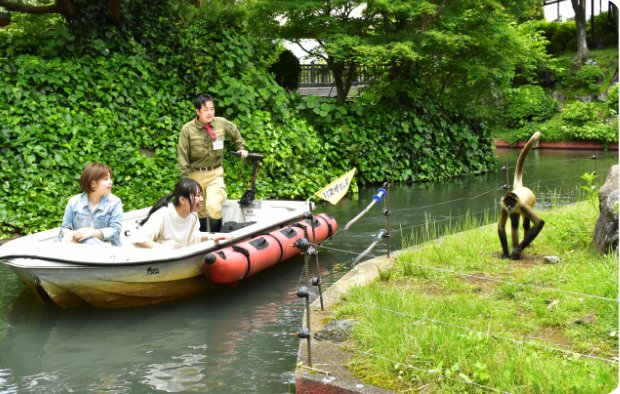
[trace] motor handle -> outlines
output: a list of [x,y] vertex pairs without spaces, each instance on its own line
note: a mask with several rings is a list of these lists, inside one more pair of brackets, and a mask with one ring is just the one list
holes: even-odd
[[[248,153],[246,159],[250,160],[259,161],[263,161],[263,155],[258,153]],[[234,155],[241,156],[241,153],[239,152],[233,152]]]

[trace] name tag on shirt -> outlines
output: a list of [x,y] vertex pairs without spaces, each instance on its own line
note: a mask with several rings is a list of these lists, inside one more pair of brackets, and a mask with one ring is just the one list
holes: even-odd
[[213,149],[216,150],[220,150],[224,149],[224,140],[219,138],[213,141]]

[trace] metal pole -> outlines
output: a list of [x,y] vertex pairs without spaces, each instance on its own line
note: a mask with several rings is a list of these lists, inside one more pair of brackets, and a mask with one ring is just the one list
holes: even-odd
[[316,239],[314,221],[314,217],[312,207],[310,207],[309,215],[312,232],[312,241],[307,253],[309,255],[315,255],[316,271],[317,273],[316,280],[312,279],[312,285],[316,285],[318,288],[320,302],[321,306],[321,310],[324,311],[324,306],[322,293],[321,280],[320,268],[318,255],[318,251],[316,243]]
[[354,266],[371,251],[372,251],[377,244],[382,238],[386,236],[387,232],[387,230],[385,229],[381,229],[375,238],[375,240],[371,243],[369,247],[361,253],[354,259],[352,267],[353,266]]
[[308,365],[312,367],[312,361],[311,340],[311,334],[310,336],[311,331],[310,324],[311,326],[310,320],[311,322],[310,315],[310,310],[309,297],[307,294],[305,298],[306,316],[307,316],[306,320],[306,324],[308,332],[307,338]]
[[391,214],[390,209],[390,196],[389,192],[390,188],[389,176],[385,185],[386,193],[385,206],[386,226],[387,234],[386,232],[387,244],[387,254],[388,260],[390,257],[391,248],[390,227],[390,218]]
[[297,335],[300,339],[307,339],[308,366],[312,366],[311,341],[310,314],[309,293],[307,287],[303,286],[297,289],[297,296],[301,298],[305,298],[306,318],[306,328],[304,329],[303,327],[298,330]]

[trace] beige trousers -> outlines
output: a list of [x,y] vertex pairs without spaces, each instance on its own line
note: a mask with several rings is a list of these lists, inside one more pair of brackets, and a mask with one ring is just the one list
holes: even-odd
[[227,194],[223,176],[224,174],[223,166],[221,166],[211,171],[196,171],[189,174],[189,177],[199,182],[203,189],[204,202],[202,210],[198,214],[199,218],[204,218],[209,217],[213,219],[222,219],[222,207],[227,198]]

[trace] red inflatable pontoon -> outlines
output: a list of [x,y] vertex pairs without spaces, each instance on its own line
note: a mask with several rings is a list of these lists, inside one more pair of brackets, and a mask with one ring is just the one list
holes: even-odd
[[334,218],[326,214],[314,215],[314,238],[309,218],[286,227],[277,229],[267,234],[259,235],[253,238],[205,255],[202,270],[205,276],[211,281],[217,283],[234,283],[301,253],[303,249],[295,245],[305,238],[311,243],[317,244],[334,235],[337,229],[337,224]]

